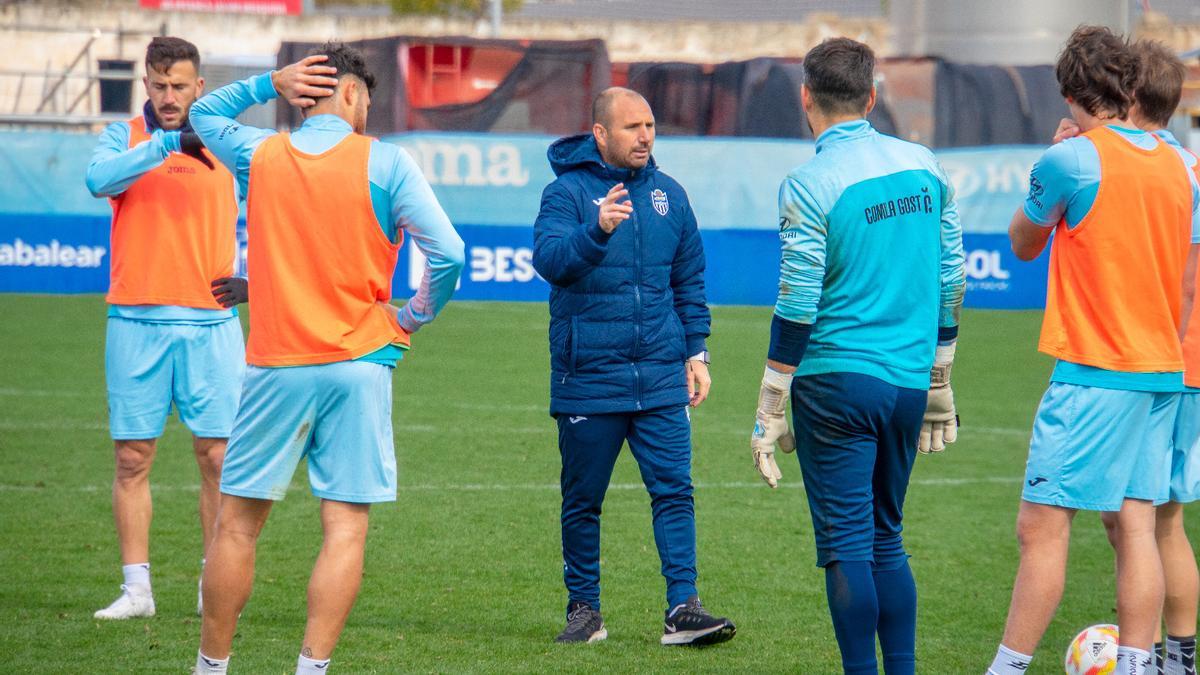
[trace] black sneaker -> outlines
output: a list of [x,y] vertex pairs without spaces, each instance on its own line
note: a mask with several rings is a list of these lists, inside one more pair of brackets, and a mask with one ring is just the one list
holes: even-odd
[[664,622],[664,634],[661,639],[662,645],[689,645],[700,646],[716,644],[732,639],[736,633],[736,628],[732,622],[722,617],[714,617],[705,610],[697,597],[693,595],[685,604],[667,612]]
[[571,603],[568,608],[567,623],[562,633],[556,637],[556,642],[563,643],[572,643],[581,642],[590,643],[599,641],[607,638],[607,632],[600,613],[585,602],[576,601]]

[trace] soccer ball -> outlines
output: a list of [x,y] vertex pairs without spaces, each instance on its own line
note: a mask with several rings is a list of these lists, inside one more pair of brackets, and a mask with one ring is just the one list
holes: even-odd
[[1066,653],[1065,664],[1066,675],[1107,675],[1113,673],[1116,665],[1118,646],[1118,626],[1110,624],[1100,624],[1088,627],[1079,633],[1072,641]]

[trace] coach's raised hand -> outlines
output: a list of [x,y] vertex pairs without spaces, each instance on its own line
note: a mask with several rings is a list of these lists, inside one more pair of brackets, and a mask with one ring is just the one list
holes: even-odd
[[325,55],[312,55],[271,73],[271,81],[277,93],[291,105],[300,108],[305,108],[315,105],[317,98],[332,95],[338,83],[337,79],[331,76],[336,74],[336,68],[320,65],[329,58]]
[[606,233],[611,234],[623,221],[628,219],[633,211],[632,203],[627,199],[623,202],[618,201],[629,195],[622,182],[618,183],[611,188],[600,204],[599,215],[599,226]]

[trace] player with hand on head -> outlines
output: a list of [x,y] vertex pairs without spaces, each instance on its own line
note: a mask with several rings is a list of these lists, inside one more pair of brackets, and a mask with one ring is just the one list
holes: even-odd
[[247,300],[246,280],[233,276],[236,253],[237,191],[232,175],[215,164],[189,123],[190,106],[203,91],[199,54],[193,44],[176,37],[155,37],[147,47],[144,83],[148,97],[139,117],[106,127],[87,169],[86,183],[93,196],[109,198],[112,208],[111,265],[105,361],[111,436],[114,440],[116,465],[112,502],[124,574],[123,593],[110,606],[94,613],[99,620],[153,616],[155,609],[150,579],[149,537],[152,509],[149,474],[171,405],[194,435],[193,448],[201,476],[199,507],[203,552],[209,547],[219,497],[218,484],[224,452],[238,402],[244,366],[242,330],[233,307]]
[[1123,39],[1102,27],[1082,26],[1072,34],[1057,61],[1056,75],[1075,124],[1060,124],[1056,143],[1032,167],[1029,196],[1009,224],[1013,250],[1024,261],[1038,257],[1053,237],[1046,310],[1038,349],[1058,359],[1034,423],[1017,526],[1021,555],[1003,640],[987,673],[1001,675],[1023,674],[1063,595],[1072,518],[1077,510],[1100,511],[1117,555],[1118,672],[1134,675],[1156,672],[1150,655],[1163,602],[1163,569],[1155,534],[1155,507],[1170,497],[1171,436],[1178,414],[1184,357],[1179,334],[1184,306],[1191,302],[1183,283],[1189,246],[1200,234],[1200,186],[1177,152],[1156,135],[1138,127],[1131,113],[1143,63]]
[[[878,133],[865,118],[875,104],[874,54],[867,45],[845,38],[827,39],[805,55],[802,103],[816,139],[816,157],[789,173],[779,191],[782,255],[779,293],[751,445],[755,468],[773,489],[783,477],[774,457],[775,447],[798,454],[813,522],[818,565],[825,569],[827,598],[845,673],[877,673],[876,636],[888,675],[914,673],[917,592],[901,537],[903,504],[916,452],[940,452],[956,435],[955,411],[949,383],[965,281],[963,245],[952,185],[929,149]],[[791,396],[794,436],[784,416]]]
[[[232,169],[248,200],[248,271],[255,302],[251,310],[246,382],[221,480],[222,501],[204,580],[204,610],[197,673],[225,673],[239,616],[252,588],[257,539],[274,502],[283,498],[299,461],[306,458],[311,491],[319,498],[323,543],[310,576],[306,627],[296,673],[324,673],[360,589],[370,504],[396,500],[397,481],[392,421],[392,373],[410,344],[410,335],[434,319],[453,295],[464,261],[464,246],[413,159],[400,147],[364,136],[374,79],[361,52],[340,43],[328,43],[300,62],[226,86],[195,103],[192,116],[198,133],[221,163]],[[234,119],[249,107],[280,97],[303,109],[304,123],[291,134],[239,125]],[[421,285],[406,305],[390,305],[391,285],[402,240],[407,232],[427,258]]]

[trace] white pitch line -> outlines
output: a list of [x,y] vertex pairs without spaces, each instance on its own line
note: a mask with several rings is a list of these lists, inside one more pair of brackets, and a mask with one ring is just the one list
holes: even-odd
[[11,397],[37,397],[60,398],[92,397],[99,398],[104,396],[104,392],[90,392],[70,390],[53,390],[0,387],[0,396]]
[[[399,485],[398,492],[559,492],[560,486],[555,483],[533,483],[505,484],[468,483],[464,484],[423,484]],[[919,486],[960,486],[994,484],[1016,484],[1021,482],[1021,477],[1002,477],[990,476],[977,478],[937,478],[915,479],[909,484]],[[0,492],[36,492],[57,493],[66,492],[97,493],[111,491],[111,485],[58,486],[43,486],[0,484]],[[762,481],[728,481],[724,482],[696,482],[693,486],[698,490],[719,490],[768,489]],[[152,492],[199,492],[199,484],[188,485],[152,485]],[[607,489],[619,491],[640,491],[646,489],[642,483],[611,483]],[[803,483],[798,480],[780,484],[780,489],[803,490]],[[301,486],[289,487],[290,492],[307,492],[308,488]]]
[[[552,439],[557,432],[554,422],[548,420],[545,425],[503,427],[481,426],[465,426],[393,423],[393,432],[418,434],[437,433],[448,435],[485,433],[491,436],[516,435],[538,435],[543,434]],[[101,421],[59,420],[10,420],[0,419],[0,431],[108,431],[108,424]],[[975,435],[1028,437],[1030,430],[999,427],[969,427],[961,430],[960,434],[968,438]],[[702,427],[693,431],[694,440],[701,442],[708,435],[749,437],[749,431],[729,429],[706,429]]]
[[[23,429],[44,430],[66,429],[71,430],[106,430],[107,424],[83,422],[36,422],[24,421],[20,422],[0,419],[0,430],[18,431]],[[445,404],[455,409],[503,412],[547,412],[548,406],[540,404],[513,404],[482,402],[452,401]],[[97,394],[66,390],[50,390],[15,388],[0,388],[0,397],[11,396],[17,397],[22,396],[56,398],[102,397],[102,393]],[[965,426],[959,432],[968,436],[976,434],[999,436],[1030,436],[1031,428]],[[515,434],[556,433],[555,426],[551,419],[545,426],[491,427],[479,429],[490,434],[510,433]],[[414,433],[429,433],[463,431],[461,427],[454,429],[445,429],[432,425],[410,424],[395,424],[393,430]],[[749,435],[748,430],[712,429],[706,430],[701,427],[698,434],[713,433],[724,435]]]
[[548,415],[549,404],[513,404],[491,403],[478,403],[463,401],[452,401],[445,404],[449,407],[466,410],[494,411],[499,412],[540,412]]
[[6,420],[0,419],[0,430],[7,431],[24,431],[28,430],[49,431],[108,431],[108,424],[103,422],[67,421],[61,420],[57,421],[41,420],[34,421],[26,420]]

